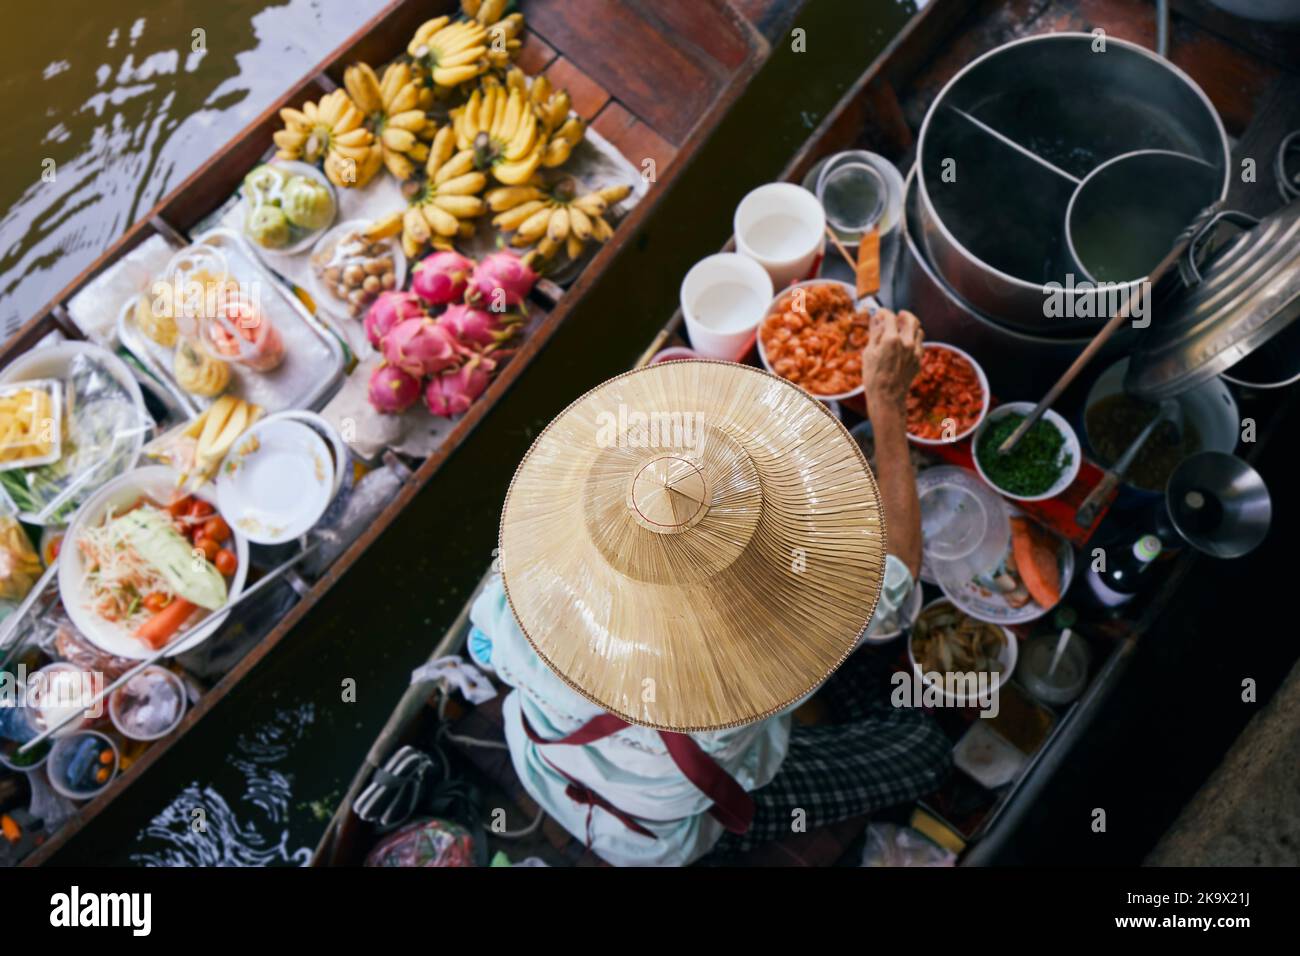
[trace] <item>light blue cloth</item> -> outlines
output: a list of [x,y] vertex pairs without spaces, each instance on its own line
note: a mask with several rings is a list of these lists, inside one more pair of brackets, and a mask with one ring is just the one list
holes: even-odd
[[[590,839],[593,851],[614,865],[686,865],[708,852],[724,832],[721,825],[707,812],[711,801],[676,768],[656,731],[635,725],[588,745],[537,746],[523,731],[521,714],[542,739],[564,738],[603,711],[571,689],[542,662],[519,628],[511,612],[499,577],[494,577],[471,608],[471,624],[491,642],[490,659],[494,671],[514,689],[503,702],[504,729],[516,773],[531,797],[580,841]],[[737,728],[693,734],[694,741],[747,791],[766,785],[778,771],[788,748],[792,712],[798,704],[773,717]],[[881,618],[891,618],[913,588],[912,578],[903,562],[889,555],[880,600],[869,634]],[[656,840],[637,834],[609,812],[574,802],[566,793],[568,782],[560,770],[588,787],[653,832]]]

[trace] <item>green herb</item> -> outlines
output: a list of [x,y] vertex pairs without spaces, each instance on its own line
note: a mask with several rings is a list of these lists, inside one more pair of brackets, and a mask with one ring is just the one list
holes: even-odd
[[998,452],[998,448],[1024,420],[1025,415],[1009,414],[990,423],[978,443],[976,451],[980,466],[990,481],[1000,489],[1015,495],[1030,496],[1041,494],[1052,486],[1071,462],[1070,454],[1060,454],[1066,440],[1059,430],[1047,420],[1041,419],[1032,426],[1012,451],[1004,455]]

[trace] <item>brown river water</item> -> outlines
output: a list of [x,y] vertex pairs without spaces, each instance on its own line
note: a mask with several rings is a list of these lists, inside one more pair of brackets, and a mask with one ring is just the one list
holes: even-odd
[[47,3],[6,3],[6,26],[0,33],[0,113],[3,117],[0,240],[0,331],[7,336],[36,313],[107,246],[289,86],[354,31],[381,3],[355,0],[221,0],[202,4],[193,0],[53,0]]

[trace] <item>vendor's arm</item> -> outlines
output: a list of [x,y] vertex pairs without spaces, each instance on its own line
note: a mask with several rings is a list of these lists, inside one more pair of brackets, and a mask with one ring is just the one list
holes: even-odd
[[906,565],[914,579],[918,578],[921,561],[921,532],[919,503],[906,433],[906,397],[911,383],[920,368],[923,334],[919,321],[909,312],[894,313],[883,309],[874,315],[869,341],[863,353],[863,377],[866,400],[874,437],[876,473],[887,528],[889,551]]

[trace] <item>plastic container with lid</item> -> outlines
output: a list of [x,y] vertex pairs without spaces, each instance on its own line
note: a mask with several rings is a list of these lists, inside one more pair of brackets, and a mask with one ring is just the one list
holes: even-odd
[[56,379],[45,378],[0,385],[0,470],[49,464],[59,459],[62,445],[62,410],[63,384]]
[[952,466],[941,466],[924,470],[917,477],[917,487],[921,513],[922,541],[924,561],[923,578],[942,585],[946,582],[958,586],[997,567],[1010,544],[1010,527],[1006,506],[998,495],[966,470]]

